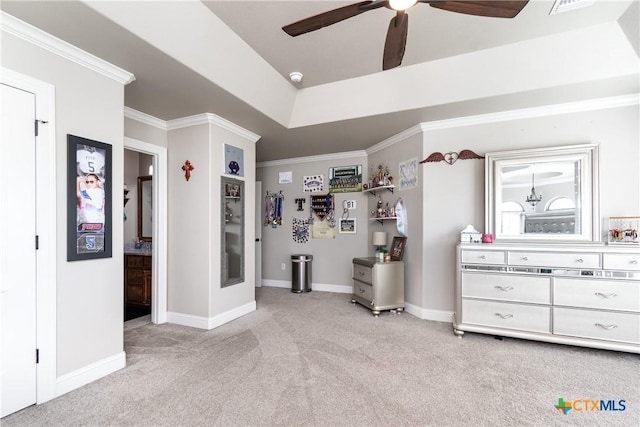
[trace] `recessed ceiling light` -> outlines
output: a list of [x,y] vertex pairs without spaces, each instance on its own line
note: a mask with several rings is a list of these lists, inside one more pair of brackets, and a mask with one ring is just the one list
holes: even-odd
[[295,83],[297,83],[301,82],[303,78],[303,74],[299,72],[291,72],[289,76],[291,81]]

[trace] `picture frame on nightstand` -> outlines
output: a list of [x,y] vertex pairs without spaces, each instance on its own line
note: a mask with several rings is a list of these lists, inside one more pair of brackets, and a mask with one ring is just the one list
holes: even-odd
[[390,252],[391,257],[391,261],[402,261],[403,259],[404,252],[407,238],[405,237],[395,236],[392,241]]

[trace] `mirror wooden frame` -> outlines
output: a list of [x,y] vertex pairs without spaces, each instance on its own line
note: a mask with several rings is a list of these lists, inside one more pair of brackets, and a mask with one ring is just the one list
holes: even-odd
[[[598,144],[583,144],[578,145],[486,153],[485,158],[485,232],[494,234],[494,242],[528,242],[551,243],[600,242],[599,190],[598,149]],[[502,233],[502,213],[501,208],[503,191],[502,187],[501,172],[503,168],[536,163],[563,162],[567,161],[578,162],[579,188],[576,204],[576,215],[581,229],[572,234],[554,233],[536,233],[506,234]]]
[[[151,213],[145,213],[144,210],[143,198],[144,194],[143,187],[143,183],[148,181],[152,181],[152,175],[146,176],[139,176],[137,183],[137,234],[139,239],[143,241],[152,241],[152,236],[144,236],[143,233],[144,228],[143,225],[143,219],[149,216],[146,214],[151,215]],[[151,196],[152,198],[153,190],[151,186]],[[153,229],[153,224],[151,224],[151,229]]]

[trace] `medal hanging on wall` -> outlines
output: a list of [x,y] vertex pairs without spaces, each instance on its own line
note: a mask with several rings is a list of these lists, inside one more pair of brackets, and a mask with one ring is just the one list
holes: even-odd
[[281,192],[277,193],[271,193],[267,192],[265,199],[264,225],[267,226],[271,225],[275,229],[278,225],[282,225],[282,211],[283,199],[284,197]]

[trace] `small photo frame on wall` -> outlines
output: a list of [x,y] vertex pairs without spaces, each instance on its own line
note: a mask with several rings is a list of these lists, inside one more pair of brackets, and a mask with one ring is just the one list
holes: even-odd
[[356,234],[357,230],[356,225],[356,219],[339,219],[339,233],[344,234]]
[[404,253],[406,242],[406,237],[395,236],[392,241],[390,251],[391,261],[402,261]]
[[244,177],[244,167],[243,150],[240,148],[231,145],[225,144],[224,149],[225,174],[240,177]]
[[104,143],[68,134],[67,139],[68,148],[67,171],[67,261],[73,261],[91,259],[108,258],[112,257],[112,163],[112,146]]

